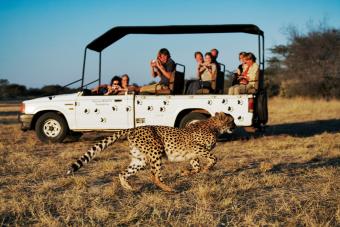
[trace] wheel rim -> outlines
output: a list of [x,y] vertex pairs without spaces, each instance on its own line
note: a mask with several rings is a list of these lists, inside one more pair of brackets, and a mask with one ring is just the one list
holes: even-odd
[[186,127],[195,123],[201,120],[199,119],[194,119],[186,123],[184,127]]
[[190,125],[199,121],[201,120],[195,119],[190,121],[185,125]]
[[43,131],[46,136],[49,137],[53,138],[58,136],[59,135],[61,131],[61,127],[60,123],[56,120],[52,119],[49,119],[45,121],[43,125]]

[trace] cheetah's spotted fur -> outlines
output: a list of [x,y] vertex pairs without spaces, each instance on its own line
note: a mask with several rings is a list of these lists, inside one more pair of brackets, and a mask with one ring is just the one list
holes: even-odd
[[210,152],[216,144],[216,140],[218,135],[231,131],[235,128],[234,120],[232,116],[222,112],[216,113],[214,117],[188,125],[187,127],[181,129],[165,126],[143,126],[130,129],[126,129],[115,132],[112,136],[107,137],[92,147],[81,157],[77,161],[73,163],[68,171],[68,174],[76,171],[91,160],[99,152],[106,148],[125,134],[129,143],[130,149],[131,161],[126,170],[119,175],[120,182],[125,189],[133,190],[127,180],[130,176],[135,174],[142,169],[148,164],[150,165],[154,183],[162,189],[166,191],[172,191],[172,189],[163,182],[161,174],[161,166],[162,156],[166,156],[169,160],[174,162],[179,161],[189,160],[193,169],[184,173],[188,174],[197,173],[201,171],[199,163],[199,158],[207,158],[208,164],[202,171],[206,171],[215,165],[217,158]]

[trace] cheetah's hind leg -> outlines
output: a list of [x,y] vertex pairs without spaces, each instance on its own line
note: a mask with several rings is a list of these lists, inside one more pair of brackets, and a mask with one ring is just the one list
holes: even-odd
[[131,176],[136,174],[137,172],[141,170],[146,166],[146,162],[144,157],[138,156],[140,157],[132,157],[132,159],[129,165],[126,170],[119,174],[120,184],[121,182],[122,187],[126,189],[127,190],[133,191],[133,190],[132,186],[128,183],[127,179]]
[[160,188],[164,191],[170,192],[174,192],[175,190],[169,186],[165,184],[162,178],[161,173],[161,157],[159,157],[152,163],[151,164],[152,177],[152,181]]

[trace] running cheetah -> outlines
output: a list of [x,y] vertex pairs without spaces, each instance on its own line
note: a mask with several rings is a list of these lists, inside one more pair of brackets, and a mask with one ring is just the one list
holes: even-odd
[[154,183],[164,191],[172,191],[174,190],[163,182],[161,174],[162,157],[166,156],[168,160],[173,162],[189,160],[192,167],[192,169],[184,172],[184,176],[200,172],[199,158],[207,158],[208,164],[201,170],[205,172],[212,168],[216,164],[217,158],[209,152],[215,147],[218,135],[228,132],[229,134],[235,127],[234,119],[231,115],[221,112],[206,120],[195,122],[182,129],[165,126],[143,126],[130,129],[126,129],[115,132],[112,136],[107,137],[89,149],[85,154],[72,164],[67,173],[70,174],[76,171],[91,160],[95,155],[109,146],[122,136],[126,135],[130,148],[131,161],[127,169],[119,174],[119,178],[122,186],[128,190],[133,190],[127,180],[130,176],[135,174],[142,169],[148,164],[151,166],[152,179]]

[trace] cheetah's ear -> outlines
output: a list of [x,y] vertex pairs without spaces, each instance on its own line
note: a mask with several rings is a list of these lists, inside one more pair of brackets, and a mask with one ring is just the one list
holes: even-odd
[[219,119],[220,120],[224,120],[226,117],[225,113],[223,112],[216,112],[215,115],[215,117]]
[[220,112],[221,120],[225,120],[226,119],[228,115],[223,112]]

